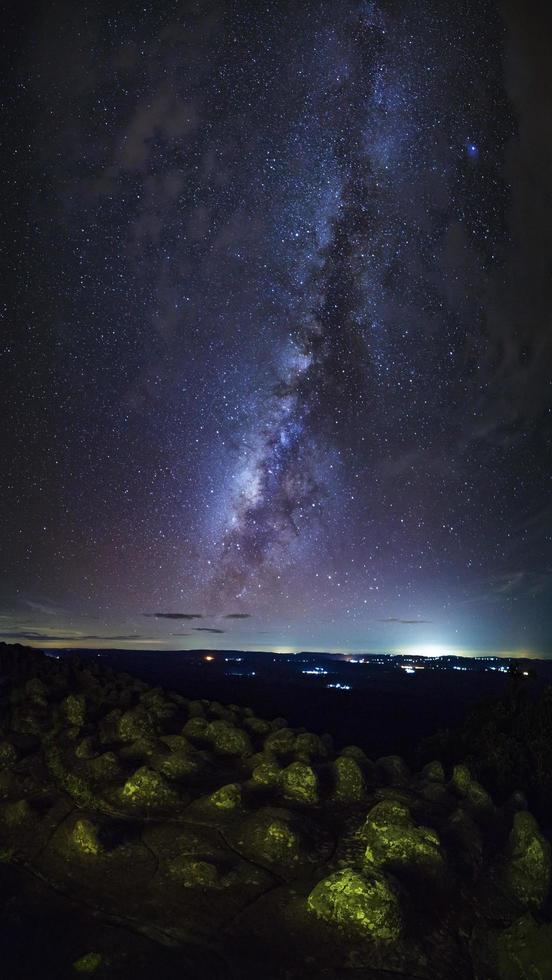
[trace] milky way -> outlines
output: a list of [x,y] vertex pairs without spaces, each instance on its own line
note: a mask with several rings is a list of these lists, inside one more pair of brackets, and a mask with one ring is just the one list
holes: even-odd
[[[551,650],[550,593],[549,310],[552,299],[544,255],[550,254],[550,134],[545,124],[552,95],[541,38],[549,17],[512,3],[361,2],[128,4],[120,13],[99,0],[76,7],[61,3],[30,15],[18,48],[13,112],[14,162],[8,186],[13,210],[13,309],[4,350],[8,470],[3,473],[5,561],[0,624],[11,635],[130,638],[141,644],[174,646],[175,613],[203,618],[217,645],[386,649],[421,641],[464,649]],[[194,646],[194,630],[176,645]]]

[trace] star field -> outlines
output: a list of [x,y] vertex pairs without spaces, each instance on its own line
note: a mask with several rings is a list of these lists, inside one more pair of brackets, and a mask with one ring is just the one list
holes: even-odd
[[192,648],[205,630],[215,646],[257,649],[403,649],[423,642],[456,650],[552,653],[550,477],[550,329],[551,179],[546,164],[552,145],[547,113],[552,97],[545,44],[548,14],[466,0],[449,8],[435,2],[192,2],[118,5],[96,3],[42,5],[15,24],[14,83],[6,111],[13,143],[6,189],[10,210],[4,227],[10,278],[2,346],[4,437],[0,634],[41,643]]

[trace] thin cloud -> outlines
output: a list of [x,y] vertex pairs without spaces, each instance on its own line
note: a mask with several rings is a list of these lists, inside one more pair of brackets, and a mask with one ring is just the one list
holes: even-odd
[[226,614],[224,618],[228,619],[241,620],[247,619],[251,618],[251,614],[245,613],[229,613],[231,614]]
[[427,624],[432,622],[431,620],[421,619],[406,619],[395,617],[389,617],[387,618],[379,619],[378,622],[384,623],[388,623],[405,624],[412,625]]
[[226,632],[225,630],[217,628],[197,627],[193,631],[212,633],[217,634],[221,634]]
[[154,612],[155,613],[143,613],[142,615],[147,618],[152,618],[174,620],[187,620],[202,619],[204,614],[176,613]]

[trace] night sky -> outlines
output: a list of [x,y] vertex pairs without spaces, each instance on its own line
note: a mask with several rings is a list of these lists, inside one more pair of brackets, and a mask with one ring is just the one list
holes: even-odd
[[34,4],[5,15],[14,60],[4,117],[5,297],[0,337],[3,405],[0,530],[0,638],[53,646],[355,650],[491,651],[552,655],[551,437],[552,181],[552,17],[545,3],[494,4],[485,0],[357,2],[83,2]]

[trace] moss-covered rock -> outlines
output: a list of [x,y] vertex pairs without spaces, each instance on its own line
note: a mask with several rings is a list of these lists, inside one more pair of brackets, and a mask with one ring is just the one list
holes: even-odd
[[24,799],[11,802],[4,804],[0,812],[0,819],[9,827],[18,827],[29,822],[32,818],[32,811],[29,802]]
[[532,909],[539,909],[545,901],[550,887],[551,867],[551,851],[550,844],[540,832],[536,821],[528,811],[519,811],[514,816],[512,829],[509,840],[509,850],[504,877],[505,883],[509,894],[524,907]]
[[144,765],[138,769],[125,783],[121,792],[121,799],[126,803],[143,807],[165,807],[178,802],[178,796],[169,786],[161,774]]
[[206,718],[200,716],[192,717],[187,721],[182,730],[182,734],[187,738],[193,741],[207,741],[209,724]]
[[296,734],[290,729],[286,727],[283,727],[271,732],[265,739],[264,744],[264,751],[277,757],[290,755],[294,752]]
[[258,736],[266,736],[270,731],[270,724],[266,720],[258,718],[253,715],[244,717],[244,726],[251,734]]
[[178,880],[181,885],[186,888],[212,889],[217,887],[219,883],[219,878],[218,871],[215,865],[204,860],[195,859],[189,856],[177,856],[168,864],[168,872],[170,876]]
[[327,758],[328,753],[324,744],[319,736],[310,732],[302,732],[296,736],[294,746],[295,757],[300,761],[323,760]]
[[136,708],[125,711],[120,718],[118,725],[118,736],[122,741],[129,742],[144,738],[152,738],[154,735],[154,728],[150,718],[145,710]]
[[16,763],[18,759],[18,754],[15,748],[11,742],[7,740],[2,740],[0,743],[0,770],[12,768]]
[[445,780],[445,774],[441,761],[435,760],[426,764],[423,768],[421,774],[423,779],[433,783],[443,784]]
[[210,805],[221,811],[232,811],[240,808],[242,801],[242,793],[241,786],[237,783],[232,783],[224,786],[213,792],[208,798]]
[[86,700],[83,694],[77,693],[71,693],[62,701],[61,708],[69,724],[77,728],[81,728],[85,724],[86,718]]
[[297,761],[292,763],[283,770],[281,776],[282,793],[286,799],[303,804],[312,805],[318,803],[319,797],[319,787],[318,778],[313,768],[305,763]]
[[264,759],[253,768],[251,775],[252,782],[256,785],[269,788],[277,788],[280,784],[282,771],[276,760]]
[[120,764],[115,754],[110,751],[102,754],[88,761],[88,770],[92,779],[99,782],[108,782],[117,778],[121,772]]
[[293,815],[286,811],[278,808],[265,808],[252,815],[245,821],[239,845],[246,855],[259,862],[277,865],[284,867],[290,867],[302,860],[306,860],[305,845],[300,832],[293,824]]
[[308,909],[319,918],[351,935],[356,935],[373,941],[391,942],[399,939],[402,929],[402,918],[399,903],[395,893],[384,876],[374,871],[368,874],[361,874],[350,868],[346,868],[332,874],[318,883],[308,896],[307,903]]
[[97,952],[89,952],[73,962],[72,966],[75,973],[83,975],[92,974],[96,972],[102,965],[104,961],[102,955]]
[[206,734],[206,736],[216,753],[221,755],[236,756],[244,756],[252,753],[252,749],[250,739],[246,732],[238,728],[224,720],[219,719],[209,723]]
[[467,805],[475,811],[482,813],[491,811],[493,806],[491,797],[483,787],[473,778],[471,773],[467,766],[463,765],[458,765],[454,767],[451,779],[451,787],[455,790],[457,794],[463,797]]
[[437,833],[428,827],[415,825],[407,809],[399,804],[386,800],[376,805],[369,814],[361,830],[361,836],[366,845],[364,859],[367,864],[395,871],[414,871],[432,875],[441,874],[444,869],[444,859]]
[[476,931],[472,945],[472,954],[477,970],[477,976],[490,980],[549,980],[552,976],[552,924],[548,923],[539,924],[528,914],[516,921],[506,929],[485,931],[480,928]]
[[46,705],[48,697],[48,689],[42,680],[37,677],[33,677],[26,683],[24,688],[26,697],[37,704]]
[[82,855],[94,857],[100,855],[102,848],[99,841],[97,828],[93,822],[86,818],[81,818],[76,820],[71,830],[71,843]]
[[366,786],[363,771],[360,764],[353,756],[342,756],[336,758],[331,767],[333,782],[333,798],[339,802],[348,803],[362,802],[366,796]]
[[395,786],[402,786],[408,784],[410,777],[410,772],[404,760],[399,755],[388,755],[390,756],[381,757],[376,760],[376,765],[378,773],[388,785]]
[[75,748],[75,754],[78,759],[90,759],[98,754],[98,750],[96,740],[94,736],[87,736],[80,740],[80,741]]

